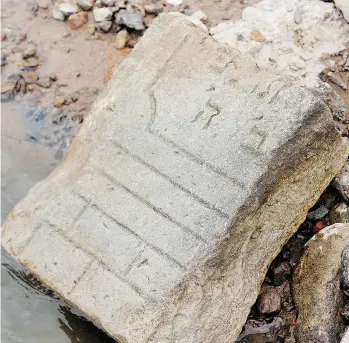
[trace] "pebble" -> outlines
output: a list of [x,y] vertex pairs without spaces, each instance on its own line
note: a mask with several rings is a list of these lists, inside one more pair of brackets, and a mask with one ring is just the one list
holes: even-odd
[[166,0],[166,3],[170,5],[177,6],[178,6],[182,5],[183,1],[184,0]]
[[93,6],[94,2],[94,0],[77,0],[77,5],[78,3],[79,7],[85,11],[86,11],[90,10]]
[[340,203],[332,208],[329,215],[330,221],[331,224],[338,223],[349,223],[349,208],[347,204],[343,202]]
[[285,282],[291,274],[291,268],[288,262],[280,262],[272,271],[274,285],[279,286]]
[[326,225],[325,224],[323,221],[318,221],[314,224],[313,231],[315,233],[316,233],[320,231],[325,228]]
[[112,25],[112,21],[101,21],[103,22],[98,22],[96,25],[97,30],[100,32],[107,33],[110,29]]
[[65,16],[64,15],[61,11],[57,5],[55,5],[52,10],[52,17],[56,20],[63,21],[65,20]]
[[62,107],[65,102],[65,100],[64,96],[56,96],[54,100],[54,106],[58,108]]
[[29,57],[31,58],[26,59],[23,64],[26,67],[35,67],[39,65],[39,61],[38,58],[34,57]]
[[68,17],[73,14],[77,13],[79,10],[78,6],[76,4],[70,3],[63,3],[59,4],[59,9],[64,15],[64,16]]
[[110,21],[112,19],[113,13],[110,9],[103,7],[105,8],[96,8],[93,10],[93,14],[96,22]]
[[114,0],[103,0],[101,1],[102,5],[109,7],[111,7],[115,6],[116,1]]
[[76,30],[83,26],[83,25],[87,23],[88,19],[88,13],[83,11],[76,14],[71,15],[68,19],[68,25],[72,30]]
[[51,86],[52,82],[51,78],[49,77],[40,77],[38,81],[37,80],[37,85],[43,88],[49,88]]
[[327,208],[323,205],[320,206],[320,207],[315,210],[308,213],[307,215],[307,219],[311,221],[315,221],[323,219],[328,213],[329,212]]
[[22,78],[23,78],[26,83],[31,84],[36,83],[38,79],[38,76],[36,72],[32,71],[22,71],[20,74]]
[[93,35],[95,33],[96,29],[96,25],[95,24],[91,24],[88,26],[88,30],[89,34]]
[[258,311],[262,314],[267,316],[271,316],[275,315],[280,312],[281,308],[281,298],[277,290],[273,287],[268,287],[263,290],[262,291],[259,296],[256,303]]
[[250,38],[255,41],[259,42],[263,42],[264,41],[264,37],[261,32],[255,29],[250,32]]
[[144,30],[145,28],[143,21],[142,15],[140,13],[132,12],[125,10],[121,10],[121,11],[117,13],[115,20],[116,24],[119,25],[123,25],[129,28],[137,30]]
[[195,18],[206,24],[208,22],[208,18],[206,14],[201,10],[199,10],[195,12],[190,16],[193,18]]
[[157,10],[156,6],[151,4],[146,4],[148,5],[144,5],[144,9],[146,13],[151,14],[157,14]]
[[36,54],[36,50],[35,46],[29,46],[23,51],[22,55],[23,59],[27,59],[31,57],[34,57]]
[[122,30],[117,33],[115,40],[115,45],[116,49],[121,49],[125,48],[128,41],[129,41],[130,37],[127,31],[128,30]]
[[1,84],[1,94],[12,93],[13,93],[14,89],[15,89],[16,83],[15,81],[6,81]]
[[28,84],[27,86],[27,90],[29,91],[33,91],[34,90],[34,86],[32,84]]
[[7,36],[5,32],[2,32],[1,35],[1,41],[3,41],[7,39]]

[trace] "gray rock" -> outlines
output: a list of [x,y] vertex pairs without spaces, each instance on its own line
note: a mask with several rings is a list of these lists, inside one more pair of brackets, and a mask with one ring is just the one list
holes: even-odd
[[87,11],[91,9],[92,8],[94,4],[94,0],[77,0],[77,5],[78,3],[79,7],[85,11]]
[[325,104],[311,92],[258,67],[248,58],[234,49],[219,43],[184,18],[165,15],[158,18],[119,67],[84,122],[70,149],[68,158],[45,180],[36,185],[13,210],[2,228],[2,243],[9,252],[43,281],[91,317],[119,342],[190,343],[234,342],[238,335],[258,295],[266,270],[285,242],[297,229],[301,220],[342,166],[348,155],[348,148],[334,128],[331,112]]
[[335,188],[339,191],[343,198],[346,202],[349,202],[349,161],[347,161],[345,165],[342,169],[340,173],[335,177],[332,183]]
[[32,46],[28,46],[23,52],[22,55],[23,59],[27,59],[31,57],[34,57],[36,54],[36,50],[35,46],[31,45]]
[[315,210],[308,213],[307,215],[307,219],[313,221],[315,221],[323,219],[329,212],[327,208],[325,206],[321,205],[320,207]]
[[280,262],[272,271],[274,285],[278,286],[285,282],[291,274],[291,268],[288,262]]
[[329,215],[330,222],[331,224],[338,223],[349,223],[349,208],[347,204],[343,202],[340,203],[332,208]]
[[52,17],[56,20],[64,21],[65,20],[65,16],[64,15],[61,11],[57,5],[54,5],[54,6],[52,10]]
[[59,10],[63,13],[65,17],[69,17],[69,16],[78,12],[79,10],[78,6],[76,4],[70,3],[63,3],[59,4]]
[[116,15],[115,21],[117,25],[123,25],[129,28],[137,30],[144,30],[145,28],[143,21],[142,15],[140,13],[132,12],[125,10],[120,10]]
[[345,305],[341,311],[342,318],[346,321],[349,322],[349,303]]
[[112,21],[101,21],[103,22],[98,22],[96,23],[96,27],[99,32],[105,33],[109,32],[110,29],[112,25]]
[[340,275],[342,255],[343,250],[349,245],[349,224],[335,224],[324,229],[313,237],[307,244],[304,254],[294,273],[293,280],[293,291],[295,303],[298,310],[298,316],[295,328],[295,335],[298,343],[334,343],[338,342],[339,334],[344,330],[340,315],[339,309],[343,307],[344,301],[340,287],[341,279]]
[[93,10],[93,14],[96,22],[99,23],[99,22],[110,21],[112,20],[113,12],[108,8],[103,7],[101,8],[96,8]]

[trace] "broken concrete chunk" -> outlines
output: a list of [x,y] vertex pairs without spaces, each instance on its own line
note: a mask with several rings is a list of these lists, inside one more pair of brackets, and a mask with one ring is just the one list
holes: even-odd
[[3,227],[2,242],[9,252],[42,280],[82,310],[120,342],[145,343],[186,342],[191,343],[233,342],[239,333],[256,298],[269,264],[305,217],[306,213],[344,163],[349,150],[334,128],[329,108],[310,92],[274,74],[261,70],[248,58],[234,49],[220,44],[183,17],[161,16],[151,27],[118,69],[73,143],[66,161],[47,179],[34,187],[23,201],[16,206]]
[[295,337],[297,343],[335,343],[339,341],[340,335],[344,330],[343,323],[341,319],[340,308],[342,308],[344,301],[340,286],[342,281],[341,274],[342,253],[345,248],[349,246],[349,224],[335,224],[324,229],[315,236],[307,243],[306,250],[298,266],[295,271],[293,281],[293,290],[296,306],[298,310],[298,316],[295,328]]

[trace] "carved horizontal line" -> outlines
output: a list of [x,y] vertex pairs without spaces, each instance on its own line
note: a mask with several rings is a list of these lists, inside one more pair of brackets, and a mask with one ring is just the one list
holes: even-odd
[[[141,241],[147,246],[151,248],[164,257],[170,261],[178,266],[181,270],[186,271],[186,267],[180,262],[156,246],[146,240],[138,234],[127,225],[119,221],[115,218],[103,210],[95,203],[91,200],[92,204],[91,205],[105,216],[118,225],[123,229],[129,233],[133,235]],[[79,195],[87,200],[85,197],[75,191],[73,192]]]
[[99,172],[110,181],[117,185],[118,186],[123,189],[134,197],[141,202],[158,214],[162,216],[172,223],[179,227],[180,228],[184,231],[193,236],[198,240],[204,243],[208,242],[202,237],[198,234],[189,228],[185,226],[173,218],[168,214],[161,210],[145,199],[135,192],[130,189],[126,186],[121,183],[113,177],[104,171],[97,167],[96,166],[96,170]]
[[[80,246],[76,241],[66,235],[60,228],[53,224],[47,221],[45,221],[53,230],[70,244],[77,249],[81,250],[91,257],[92,261],[88,263],[88,267],[90,267],[93,262],[96,261],[104,268],[117,278],[122,282],[128,286],[134,291],[141,297],[145,300],[153,300],[152,298],[147,296],[143,292],[139,287],[135,285],[129,280],[120,275],[113,270],[112,270],[98,257],[94,254],[89,251],[87,251],[85,247]],[[78,279],[75,282],[75,284],[71,290],[66,294],[70,295],[77,285],[83,276],[84,275],[80,275]],[[89,268],[86,267],[82,273],[85,274]]]
[[220,169],[201,159],[196,156],[190,152],[178,145],[174,142],[168,138],[160,134],[153,131],[154,130],[149,130],[150,133],[156,137],[160,138],[166,145],[171,147],[180,151],[193,161],[198,164],[207,168],[219,175],[229,180],[233,183],[238,186],[243,190],[246,191],[246,186],[241,182],[234,178],[230,176]]
[[225,218],[225,219],[229,219],[229,215],[225,213],[216,207],[217,206],[212,205],[189,190],[177,182],[173,180],[167,175],[163,173],[153,166],[145,161],[143,159],[136,155],[132,153],[118,142],[114,140],[110,140],[114,144],[121,150],[126,154],[136,161],[147,167],[149,169],[158,175],[162,177],[176,187],[180,189],[185,192],[185,193],[199,202],[207,208],[214,211],[219,215]]

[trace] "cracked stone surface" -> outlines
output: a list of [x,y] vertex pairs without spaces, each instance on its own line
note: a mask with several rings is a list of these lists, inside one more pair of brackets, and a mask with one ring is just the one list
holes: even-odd
[[254,302],[269,264],[305,217],[306,213],[342,166],[348,154],[348,148],[334,129],[330,109],[309,91],[293,84],[287,79],[259,69],[250,59],[237,51],[215,41],[203,31],[182,17],[163,16],[149,29],[133,51],[116,71],[107,88],[99,98],[72,145],[64,163],[45,180],[37,184],[14,209],[3,226],[2,243],[9,252],[43,281],[80,309],[120,342],[145,343],[192,343],[231,342],[237,337]]

